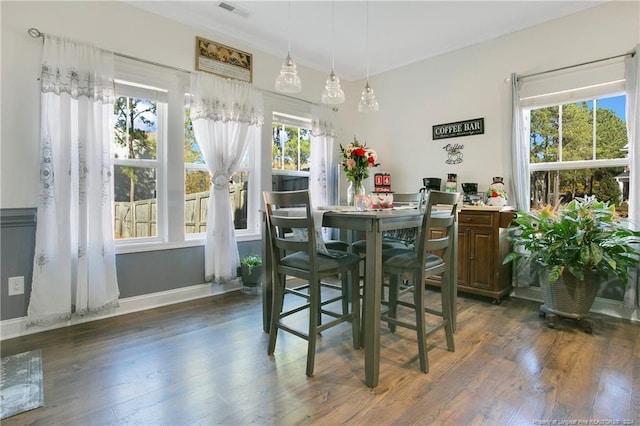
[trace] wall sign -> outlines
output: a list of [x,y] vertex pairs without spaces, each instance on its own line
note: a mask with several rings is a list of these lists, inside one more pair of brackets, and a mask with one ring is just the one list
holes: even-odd
[[200,37],[196,37],[196,62],[195,66],[196,70],[204,71],[224,77],[231,78],[247,82],[252,83],[252,54],[209,40]]
[[451,164],[460,164],[463,160],[463,156],[462,149],[464,149],[464,145],[460,144],[448,144],[442,148],[447,152],[447,159],[444,163]]
[[450,123],[435,125],[432,128],[432,136],[433,140],[473,135],[484,133],[484,118],[474,119]]

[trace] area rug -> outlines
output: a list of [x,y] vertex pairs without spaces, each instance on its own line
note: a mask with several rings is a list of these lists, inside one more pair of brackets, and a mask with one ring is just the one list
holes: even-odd
[[43,388],[42,355],[40,349],[1,358],[0,385],[0,419],[4,419],[11,416],[39,407],[43,405]]

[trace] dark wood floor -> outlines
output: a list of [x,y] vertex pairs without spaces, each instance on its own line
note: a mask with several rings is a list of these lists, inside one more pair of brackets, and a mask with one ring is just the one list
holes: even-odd
[[[392,334],[383,326],[379,387],[371,390],[364,385],[364,352],[352,348],[348,323],[325,332],[319,342],[314,378],[305,377],[305,341],[281,332],[274,357],[266,355],[267,335],[262,332],[260,296],[232,293],[4,341],[1,346],[2,356],[40,348],[43,354],[44,382],[44,407],[3,420],[2,425],[51,424],[68,425],[137,424],[171,425],[196,424],[365,424],[527,425],[544,424],[640,424],[640,327],[635,323],[594,315],[593,335],[586,334],[569,322],[563,330],[549,329],[538,315],[539,303],[511,298],[496,306],[488,300],[461,296],[455,353],[448,352],[442,334],[436,334],[431,341],[429,374],[420,373],[414,336],[407,330]],[[592,423],[559,423],[572,420]]]

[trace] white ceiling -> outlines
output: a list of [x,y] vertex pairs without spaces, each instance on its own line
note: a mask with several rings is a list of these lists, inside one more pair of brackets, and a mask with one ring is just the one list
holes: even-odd
[[[365,78],[367,57],[366,40],[366,17],[367,1],[336,1],[333,5],[335,11],[334,32],[332,38],[332,1],[254,1],[232,0],[224,2],[238,8],[234,13],[219,7],[220,0],[198,1],[125,1],[129,4],[221,37],[234,47],[233,42],[241,43],[250,53],[253,48],[282,58],[286,57],[289,29],[291,33],[291,56],[296,63],[328,74],[331,68],[332,50],[335,50],[335,72],[342,79],[352,81]],[[369,12],[369,48],[370,76],[497,37],[602,4],[607,0],[564,1],[560,0],[462,1],[373,1],[368,2]],[[288,16],[289,4],[291,8],[290,27]],[[246,13],[247,17],[241,16],[238,11]]]

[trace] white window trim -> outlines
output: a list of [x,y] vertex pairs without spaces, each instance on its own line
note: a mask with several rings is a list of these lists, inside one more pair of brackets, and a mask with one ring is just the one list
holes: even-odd
[[[158,121],[157,136],[158,140],[156,165],[157,205],[157,237],[115,240],[116,254],[161,250],[204,245],[204,240],[186,240],[184,230],[184,177],[183,146],[182,142],[184,135],[184,101],[187,87],[189,83],[189,76],[183,73],[125,58],[116,57],[116,71],[117,87],[125,82],[134,83],[133,87],[129,85],[126,95],[146,98],[158,101],[158,115],[162,112],[164,119]],[[140,165],[149,160],[137,160],[136,165]],[[177,139],[181,143],[171,143]]]
[[[155,169],[156,188],[156,237],[150,237],[132,238],[115,240],[116,249],[120,246],[132,246],[136,244],[158,244],[165,241],[163,229],[166,229],[166,207],[167,201],[165,196],[166,190],[164,186],[165,179],[166,161],[164,153],[166,142],[166,128],[165,124],[167,119],[167,103],[156,100],[156,115],[157,119],[156,138],[156,159],[148,159],[112,158],[112,166],[128,166],[138,168],[151,168]],[[135,97],[153,100],[155,99],[143,90],[135,87],[120,84],[117,96]],[[128,89],[133,87],[133,91]]]
[[570,161],[555,162],[535,163],[529,163],[530,171],[544,171],[581,169],[592,168],[624,167],[629,165],[629,158],[618,158],[620,159],[600,160],[592,160]]

